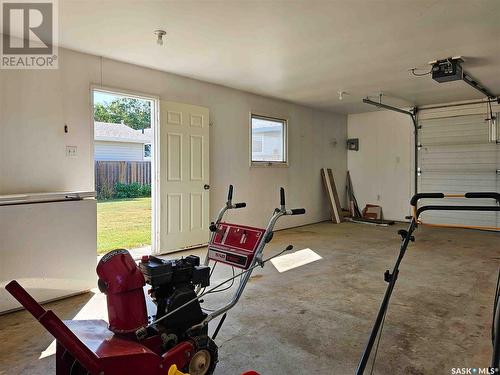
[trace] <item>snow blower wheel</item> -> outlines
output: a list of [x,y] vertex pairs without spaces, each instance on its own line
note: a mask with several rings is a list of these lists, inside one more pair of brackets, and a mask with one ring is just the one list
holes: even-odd
[[200,350],[195,354],[190,362],[189,367],[189,374],[196,375],[206,375],[211,361],[211,357],[210,353],[206,350]]
[[207,336],[201,336],[197,337],[193,337],[192,339],[196,347],[196,351],[191,360],[189,364],[185,370],[191,375],[210,375],[214,372],[216,365],[218,361],[218,348],[214,341]]

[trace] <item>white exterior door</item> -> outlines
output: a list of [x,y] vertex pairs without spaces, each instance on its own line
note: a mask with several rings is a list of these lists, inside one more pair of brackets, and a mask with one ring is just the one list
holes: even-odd
[[209,109],[207,108],[184,104],[161,101],[160,106],[160,128],[159,143],[160,147],[158,172],[159,178],[159,223],[158,227],[159,247],[155,253],[165,253],[189,247],[202,245],[208,242],[209,206]]

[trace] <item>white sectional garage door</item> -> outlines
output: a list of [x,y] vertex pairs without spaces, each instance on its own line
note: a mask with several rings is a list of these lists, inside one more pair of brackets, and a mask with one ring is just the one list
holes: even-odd
[[[474,191],[500,191],[500,176],[497,172],[500,168],[500,144],[490,141],[488,124],[485,120],[486,114],[473,114],[456,116],[426,119],[419,121],[420,128],[419,133],[420,140],[419,157],[419,192],[463,193]],[[424,222],[443,224],[450,224],[484,226],[500,226],[500,215],[495,212],[447,212],[429,211],[424,213],[422,217]],[[422,203],[433,204],[464,204],[464,199],[447,199],[442,201],[430,200],[422,200]],[[491,200],[474,200],[465,202],[465,204],[476,204],[495,205]]]

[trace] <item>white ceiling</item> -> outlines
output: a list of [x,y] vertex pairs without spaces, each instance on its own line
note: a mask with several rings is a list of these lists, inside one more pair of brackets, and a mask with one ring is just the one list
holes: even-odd
[[[462,82],[438,84],[428,76],[414,77],[407,70],[413,67],[428,69],[427,62],[439,58],[461,55],[466,59],[465,68],[496,95],[500,94],[500,0],[395,0],[285,1],[126,1],[122,0],[84,1],[60,0],[60,42],[62,46],[252,92],[337,112],[350,113],[363,112],[373,109],[360,101],[367,95],[377,96],[381,90],[386,96],[385,101],[394,105],[420,105],[479,98],[480,94]],[[154,29],[165,29],[169,35],[163,47],[157,46],[153,33]],[[349,93],[340,102],[337,93],[340,89]]]

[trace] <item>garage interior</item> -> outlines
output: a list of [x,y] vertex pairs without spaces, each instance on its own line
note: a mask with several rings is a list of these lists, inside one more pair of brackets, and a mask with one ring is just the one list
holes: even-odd
[[[189,1],[46,1],[46,8],[31,2],[2,2],[2,50],[0,76],[0,255],[0,374],[376,374],[496,374],[500,355],[500,124],[500,3],[496,1]],[[127,226],[124,235],[109,232],[110,245],[102,249],[103,206],[147,199],[147,243],[112,245],[137,230]],[[111,103],[146,103],[147,120],[115,115]],[[133,216],[126,209],[115,220],[123,224]],[[13,279],[34,298],[33,302],[23,296]],[[101,175],[119,175],[112,183]],[[135,187],[143,195],[127,196]]]

